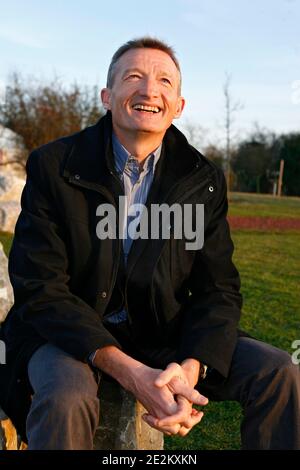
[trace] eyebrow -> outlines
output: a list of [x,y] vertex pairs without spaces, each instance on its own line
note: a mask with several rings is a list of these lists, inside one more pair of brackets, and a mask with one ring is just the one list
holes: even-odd
[[122,79],[123,78],[129,73],[136,72],[143,74],[143,73],[139,68],[135,67],[134,68],[130,68],[126,69],[122,75]]
[[[137,67],[132,67],[134,68],[130,68],[126,69],[122,75],[122,79],[123,78],[130,73],[135,72],[137,72],[143,75],[145,73],[142,70]],[[159,75],[169,77],[167,78],[173,79],[173,76],[167,72],[162,70],[161,69],[158,73]]]

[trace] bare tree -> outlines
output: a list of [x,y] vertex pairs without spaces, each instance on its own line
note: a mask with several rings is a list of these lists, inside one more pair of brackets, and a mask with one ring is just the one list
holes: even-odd
[[190,144],[199,150],[199,149],[203,148],[205,139],[205,135],[208,131],[198,124],[193,123],[193,122],[188,119],[187,118],[183,124],[184,133]]
[[208,144],[204,149],[204,155],[210,160],[211,160],[221,168],[223,169],[224,158],[224,154],[223,149],[214,144]]
[[230,191],[231,185],[231,164],[232,142],[232,128],[235,118],[235,113],[243,108],[243,104],[238,100],[234,101],[231,92],[231,74],[226,73],[225,81],[223,87],[223,92],[225,100],[225,122],[226,144],[225,151],[226,167],[227,165],[226,172],[227,185],[228,191]]
[[14,132],[21,137],[24,144],[24,151],[18,155],[17,162],[24,167],[28,153],[37,147],[61,136],[76,132],[86,126],[94,123],[104,113],[101,109],[96,87],[82,87],[75,83],[67,88],[61,84],[61,80],[55,78],[47,83],[31,77],[25,79],[17,71],[11,75],[5,90],[4,97],[0,104],[0,123]]

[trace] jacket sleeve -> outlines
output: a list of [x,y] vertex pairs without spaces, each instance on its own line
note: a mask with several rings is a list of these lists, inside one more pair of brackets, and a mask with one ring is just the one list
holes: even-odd
[[211,198],[207,203],[205,214],[205,222],[204,243],[202,249],[196,252],[193,268],[191,273],[189,287],[191,295],[183,316],[183,327],[180,345],[177,352],[177,359],[181,361],[186,358],[191,357],[197,359],[215,369],[224,377],[227,377],[237,339],[237,328],[240,317],[242,304],[242,298],[239,292],[240,286],[239,274],[232,261],[233,247],[228,223],[226,218],[228,207],[226,183],[223,172],[218,170],[215,190],[217,194],[215,198]]
[[44,168],[43,160],[37,150],[29,156],[27,164],[27,180],[22,194],[21,203],[22,209],[16,225],[14,239],[9,258],[9,273],[14,292],[15,302],[13,308],[14,313],[25,323],[26,332],[29,324],[38,335],[48,342],[53,343],[76,358],[85,362],[90,354],[98,348],[108,345],[114,345],[121,348],[119,344],[111,334],[106,330],[101,321],[99,314],[80,298],[72,293],[69,288],[68,259],[67,246],[65,241],[64,224],[60,221],[53,195],[49,190],[49,181],[51,177]]

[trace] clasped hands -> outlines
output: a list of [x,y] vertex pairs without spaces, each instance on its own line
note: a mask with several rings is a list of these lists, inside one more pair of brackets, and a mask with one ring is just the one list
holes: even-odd
[[163,371],[146,367],[140,370],[139,379],[135,383],[135,389],[134,393],[137,399],[141,402],[148,412],[143,415],[143,418],[147,424],[167,435],[176,435],[185,436],[194,426],[200,422],[204,413],[193,408],[193,404],[202,405],[208,404],[208,399],[199,393],[194,387],[198,381],[199,369],[199,362],[189,358],[180,365],[176,363],[172,363]]

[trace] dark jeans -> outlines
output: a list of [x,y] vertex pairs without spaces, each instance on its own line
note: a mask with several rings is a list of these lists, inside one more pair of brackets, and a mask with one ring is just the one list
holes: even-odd
[[[229,376],[223,384],[214,385],[210,379],[198,384],[198,389],[211,400],[236,400],[243,406],[244,416],[241,426],[242,445],[244,449],[300,449],[300,373],[299,366],[294,365],[289,354],[265,343],[249,338],[239,338],[233,358]],[[97,375],[93,371],[90,366],[78,361],[53,345],[47,344],[39,348],[31,358],[28,368],[29,377],[34,393],[30,410],[27,420],[27,433],[29,449],[93,449],[93,438],[99,419],[99,408]],[[148,362],[153,365],[161,362],[162,366],[173,360],[171,351],[154,351]],[[127,340],[121,327],[116,334],[125,344]],[[129,350],[131,344],[127,343],[124,350]],[[206,426],[204,421],[200,426]]]

